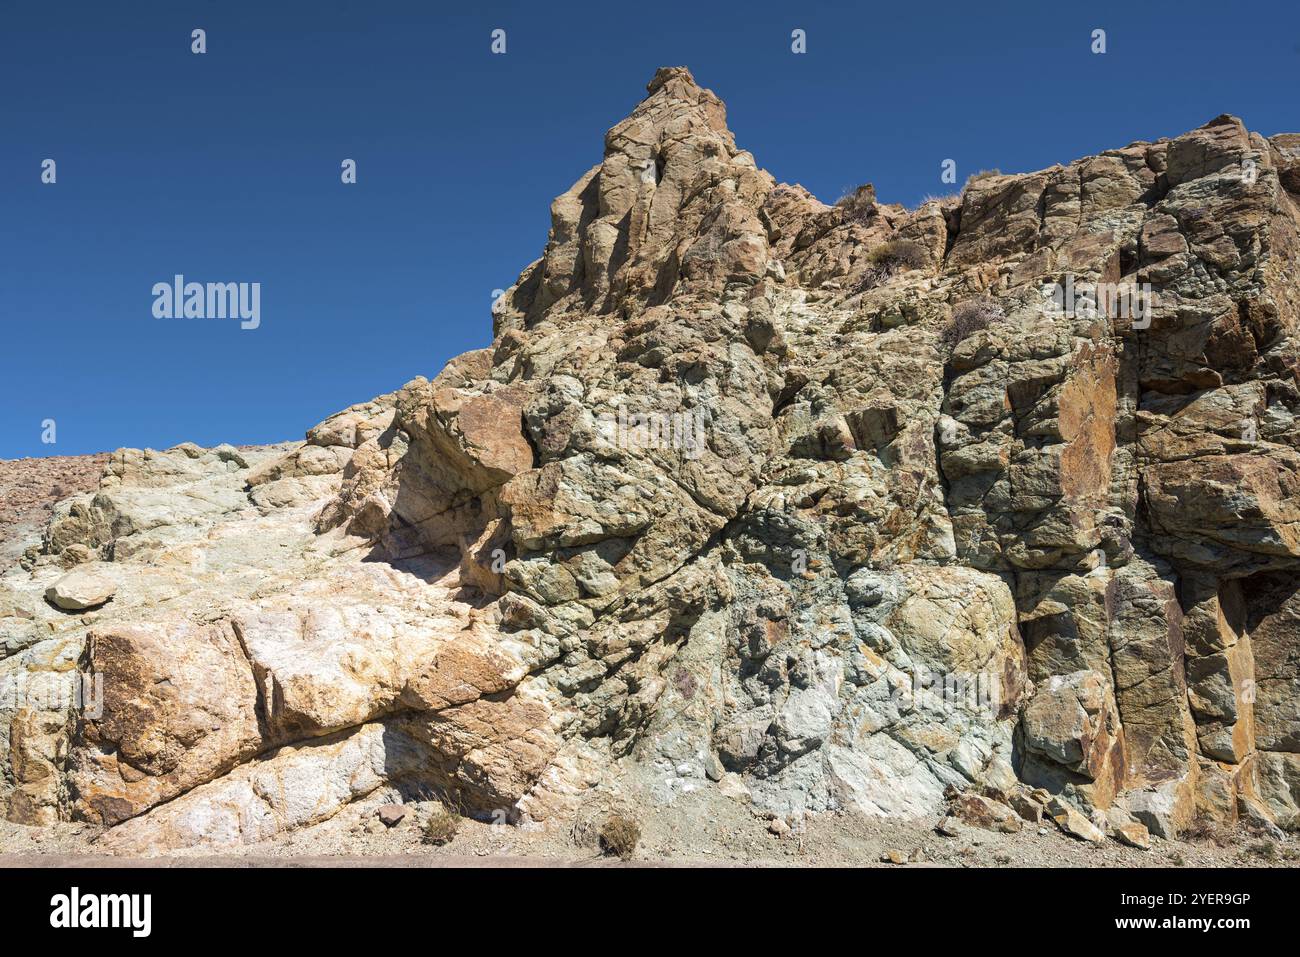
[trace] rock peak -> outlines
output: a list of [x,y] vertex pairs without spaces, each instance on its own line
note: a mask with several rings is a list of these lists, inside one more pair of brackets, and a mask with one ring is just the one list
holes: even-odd
[[684,113],[703,117],[706,125],[730,141],[732,136],[726,125],[726,110],[724,102],[710,90],[699,85],[689,69],[684,66],[667,66],[659,68],[646,86],[647,95],[628,118],[613,129],[611,133],[640,117],[649,117],[661,135],[672,135],[673,128],[679,124]]
[[715,94],[697,84],[687,67],[661,67],[647,86],[648,96],[605,134],[603,160],[551,204],[552,228],[543,258],[529,268],[495,310],[497,332],[539,320],[544,313],[620,312],[628,316],[685,291],[713,295],[732,280],[755,281],[765,270],[766,230],[757,214],[775,181],[756,167],[750,154],[738,150],[726,123],[725,106]]
[[659,68],[646,87],[648,95],[652,95],[673,81],[678,81],[688,87],[699,88],[689,68],[682,66],[665,66]]

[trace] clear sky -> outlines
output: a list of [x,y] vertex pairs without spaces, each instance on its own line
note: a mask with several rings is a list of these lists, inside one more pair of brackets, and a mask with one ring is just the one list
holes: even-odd
[[[543,251],[551,200],[600,159],[604,131],[632,110],[657,66],[683,64],[726,102],[737,141],[780,180],[801,183],[826,202],[869,180],[882,201],[912,204],[941,191],[940,162],[956,159],[959,183],[974,170],[1030,171],[1140,139],[1175,135],[1229,111],[1263,134],[1300,130],[1300,2],[1145,2],[871,3],[721,2],[440,4],[434,0],[84,0],[0,1],[0,457],[83,453],[129,446],[268,442],[294,438],[334,411],[437,371],[451,355],[489,343],[491,297]],[[261,282],[260,327],[249,331],[230,321],[155,319],[152,287],[178,274],[199,282]],[[807,53],[791,53],[791,30],[806,30]],[[357,184],[340,183],[341,162],[357,162]],[[1106,29],[1106,54],[1091,53],[1092,30]],[[506,30],[506,54],[491,53],[491,31]],[[207,53],[191,53],[194,28],[206,30]],[[56,183],[41,183],[45,159],[55,159]],[[41,442],[46,419],[56,421],[55,444]]]

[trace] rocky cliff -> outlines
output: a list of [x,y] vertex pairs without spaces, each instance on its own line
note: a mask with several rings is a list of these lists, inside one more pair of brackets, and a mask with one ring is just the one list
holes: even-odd
[[0,805],[10,820],[37,825],[72,819],[103,826],[102,846],[126,852],[245,844],[316,823],[382,787],[438,798],[466,815],[558,827],[703,791],[790,823],[828,809],[937,819],[947,809],[998,822],[1007,803],[1034,820],[1036,804],[1078,837],[1172,835],[1201,818],[1300,829],[1300,379],[1300,135],[1258,136],[1228,115],[1172,140],[1141,142],[1032,174],[984,176],[915,210],[877,203],[869,186],[829,207],[800,187],[775,183],[728,132],[723,104],[682,68],[660,69],[634,113],[606,134],[603,160],[554,201],[547,248],[493,307],[494,343],[392,393],[342,411],[281,448],[115,452],[97,491],[61,502],[41,540],[0,581]]

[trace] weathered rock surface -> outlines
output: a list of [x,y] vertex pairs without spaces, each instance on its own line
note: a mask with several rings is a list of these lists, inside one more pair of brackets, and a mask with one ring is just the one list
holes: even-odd
[[[782,822],[833,809],[937,819],[948,808],[967,824],[1011,830],[1045,815],[1084,840],[1170,837],[1199,815],[1300,827],[1300,595],[1300,364],[1300,214],[1295,136],[1261,137],[1227,116],[1175,139],[1133,144],[1033,174],[988,176],[914,211],[877,203],[869,186],[833,207],[764,173],[728,132],[722,103],[681,68],[664,68],[634,113],[607,133],[603,160],[554,202],[547,246],[493,308],[493,345],[454,359],[437,375],[336,414],[288,446],[115,452],[97,491],[61,503],[40,542],[0,579],[0,680],[22,692],[0,700],[0,803],[9,819],[38,824],[72,817],[108,826],[103,845],[131,853],[254,842],[323,820],[384,786],[495,820],[565,826],[591,808],[667,802],[706,788]],[[68,568],[94,559],[111,567],[117,594],[93,613],[72,616],[39,600]],[[99,708],[73,693],[90,678],[103,684]],[[1051,294],[1109,284],[1085,302]]]

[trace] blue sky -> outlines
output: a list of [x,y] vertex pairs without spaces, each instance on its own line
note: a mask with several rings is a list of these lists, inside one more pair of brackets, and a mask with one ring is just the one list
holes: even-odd
[[[957,159],[959,182],[977,168],[1028,171],[1141,139],[1175,135],[1229,111],[1263,134],[1300,130],[1300,4],[1289,2],[897,3],[486,3],[458,13],[434,1],[142,0],[122,3],[0,0],[0,457],[85,453],[127,446],[269,442],[293,438],[332,412],[438,370],[455,353],[489,344],[491,290],[506,287],[544,248],[551,200],[600,159],[604,131],[632,110],[657,66],[683,64],[725,101],[738,142],[780,180],[801,183],[827,202],[870,180],[882,201],[912,204],[938,191],[941,160]],[[245,332],[234,322],[154,319],[151,286],[178,273],[192,280],[261,282],[261,325]],[[358,162],[358,184],[339,182],[344,158]],[[492,29],[506,29],[507,54],[490,53]],[[191,54],[191,30],[207,30],[207,53]],[[794,28],[807,32],[807,54],[789,52]],[[1089,51],[1094,28],[1107,30],[1107,53]],[[57,183],[40,182],[45,158],[57,160]],[[41,443],[45,419],[56,420],[57,443]]]

